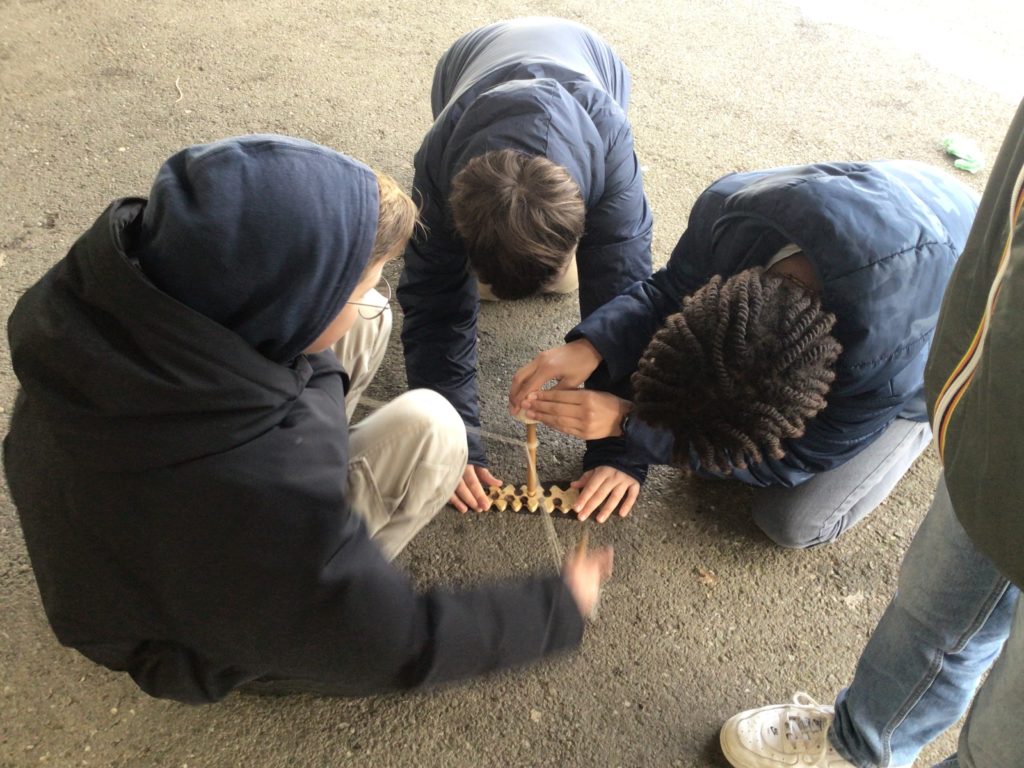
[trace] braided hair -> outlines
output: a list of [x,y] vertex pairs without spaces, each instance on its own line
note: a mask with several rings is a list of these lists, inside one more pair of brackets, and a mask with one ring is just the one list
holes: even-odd
[[691,445],[703,467],[726,474],[767,457],[781,458],[784,454],[783,440],[804,435],[806,422],[826,406],[826,396],[835,377],[834,366],[842,347],[830,334],[836,316],[823,310],[817,297],[780,276],[758,267],[746,270],[725,280],[717,275],[683,302],[682,312],[671,315],[649,343],[632,378],[635,413],[644,422],[670,430],[675,438],[676,460],[686,465]]

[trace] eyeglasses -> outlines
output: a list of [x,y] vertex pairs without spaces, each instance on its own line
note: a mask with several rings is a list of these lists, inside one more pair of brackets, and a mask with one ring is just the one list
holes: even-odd
[[[382,277],[374,291],[384,299],[383,305],[375,303],[359,302],[348,301],[347,303],[361,308],[368,307],[378,311],[368,315],[363,313],[362,309],[358,310],[361,318],[368,320],[376,319],[382,315],[389,308],[392,297],[392,289],[390,284],[387,279]],[[386,293],[382,291],[381,288],[386,288]]]

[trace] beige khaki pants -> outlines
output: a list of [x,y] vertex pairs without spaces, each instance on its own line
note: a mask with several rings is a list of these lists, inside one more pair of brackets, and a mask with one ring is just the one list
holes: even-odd
[[[440,394],[424,389],[410,391],[374,411],[354,426],[351,421],[359,400],[384,358],[391,330],[392,316],[389,308],[380,317],[370,320],[360,317],[354,326],[335,346],[335,352],[350,377],[350,388],[346,400],[346,414],[349,420],[348,499],[353,509],[364,519],[371,537],[388,559],[393,559],[448,501],[457,485],[467,464],[467,445],[464,424],[454,409]],[[372,291],[365,299],[368,303],[384,303],[384,297]]]

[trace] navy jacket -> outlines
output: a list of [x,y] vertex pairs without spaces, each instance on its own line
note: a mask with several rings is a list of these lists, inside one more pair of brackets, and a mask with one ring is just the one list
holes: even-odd
[[[584,26],[559,19],[523,19],[486,26],[461,37],[444,55],[436,68],[432,97],[434,122],[415,157],[414,189],[422,200],[426,238],[408,246],[398,296],[405,315],[402,334],[409,385],[437,390],[454,405],[469,427],[480,427],[476,377],[476,326],[479,302],[476,280],[469,270],[466,252],[452,225],[448,201],[452,179],[468,161],[493,149],[512,148],[534,155],[541,155],[566,168],[581,190],[587,212],[584,235],[577,252],[581,318],[651,273],[650,248],[652,223],[626,114],[630,84],[628,71],[609,46]],[[470,463],[483,465],[487,462],[479,435],[469,432]]]
[[[48,619],[60,641],[112,670],[125,671],[150,695],[197,703],[218,700],[242,683],[263,677],[315,681],[340,694],[361,695],[457,679],[528,660],[579,643],[583,623],[572,597],[558,575],[470,590],[416,593],[405,575],[385,561],[346,499],[348,434],[345,412],[347,377],[332,353],[298,354],[323,329],[308,318],[344,303],[368,256],[376,225],[376,180],[366,167],[334,184],[336,168],[353,170],[353,161],[314,145],[277,138],[241,141],[171,158],[149,198],[116,200],[51,270],[19,299],[8,325],[14,368],[22,387],[4,446],[4,466]],[[274,297],[241,303],[219,323],[158,288],[139,263],[147,263],[191,303],[261,282],[290,299],[273,313]],[[199,261],[215,272],[255,260],[264,276],[241,275],[222,289],[176,280],[173,266]],[[281,270],[311,271],[320,263],[331,279],[279,279]],[[265,173],[285,147],[285,173]],[[234,158],[212,171],[204,159]],[[236,251],[240,238],[262,252]],[[173,250],[186,242],[201,250],[195,253]],[[232,188],[240,198],[208,194]],[[291,263],[270,270],[286,253]]]
[[[587,337],[602,355],[609,379],[622,382],[632,374],[645,347],[667,316],[680,310],[683,299],[716,275],[730,276],[750,267],[765,265],[784,245],[796,244],[813,264],[823,287],[822,304],[838,318],[833,334],[843,346],[827,407],[808,423],[804,436],[785,441],[786,456],[734,469],[731,476],[750,484],[794,486],[855,456],[898,416],[924,421],[923,371],[945,286],[965,242],[977,207],[977,196],[958,182],[925,165],[907,162],[822,164],[734,174],[717,181],[696,200],[686,230],[663,269],[634,286],[569,332],[568,339]],[[643,479],[635,464],[670,463],[677,450],[670,433],[633,420],[626,432],[626,448],[587,456],[587,468],[607,463]],[[691,453],[691,467],[705,473]]]

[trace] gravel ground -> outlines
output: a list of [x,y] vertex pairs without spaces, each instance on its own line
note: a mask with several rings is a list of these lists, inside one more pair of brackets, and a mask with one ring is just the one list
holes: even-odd
[[[391,0],[373,3],[280,0],[117,3],[106,0],[0,0],[0,310],[6,318],[19,294],[56,261],[113,197],[144,193],[163,158],[185,145],[246,132],[280,132],[305,137],[345,151],[410,183],[412,157],[429,122],[429,85],[435,60],[461,32],[495,19],[546,12],[594,26],[615,46],[634,73],[633,124],[655,218],[655,261],[666,260],[698,192],[725,172],[813,161],[907,157],[949,168],[937,144],[949,132],[965,133],[993,158],[1020,94],[1003,72],[1020,72],[1019,12],[1006,0],[978,0],[969,20],[923,0],[858,3],[859,13],[831,18],[818,3],[600,0],[474,2]],[[149,699],[125,680],[58,646],[46,623],[10,499],[0,494],[0,766],[530,766],[724,766],[717,744],[719,724],[739,709],[789,698],[799,688],[828,702],[850,676],[859,651],[893,590],[901,556],[927,507],[939,467],[929,452],[873,516],[830,547],[790,553],[772,547],[748,519],[748,490],[725,483],[692,482],[665,468],[653,471],[632,517],[593,529],[592,542],[616,547],[616,573],[580,653],[521,672],[417,695],[349,701],[302,697],[271,699],[234,695],[215,707],[196,708]],[[446,508],[398,561],[421,583],[469,583],[552,567],[544,531],[536,518],[514,515],[463,516]],[[573,325],[577,302],[569,296],[485,307],[480,325],[483,409],[488,430],[519,435],[501,407],[512,371]],[[541,430],[541,476],[566,478],[578,469],[581,445]],[[394,344],[369,395],[387,400],[406,386],[396,326]],[[16,388],[6,343],[0,342],[0,431],[5,433]],[[507,479],[520,479],[522,459],[515,447],[490,445],[492,462]],[[953,748],[949,733],[919,761],[928,765]],[[555,522],[563,543],[576,537],[575,522]],[[987,175],[962,176],[979,191]]]

